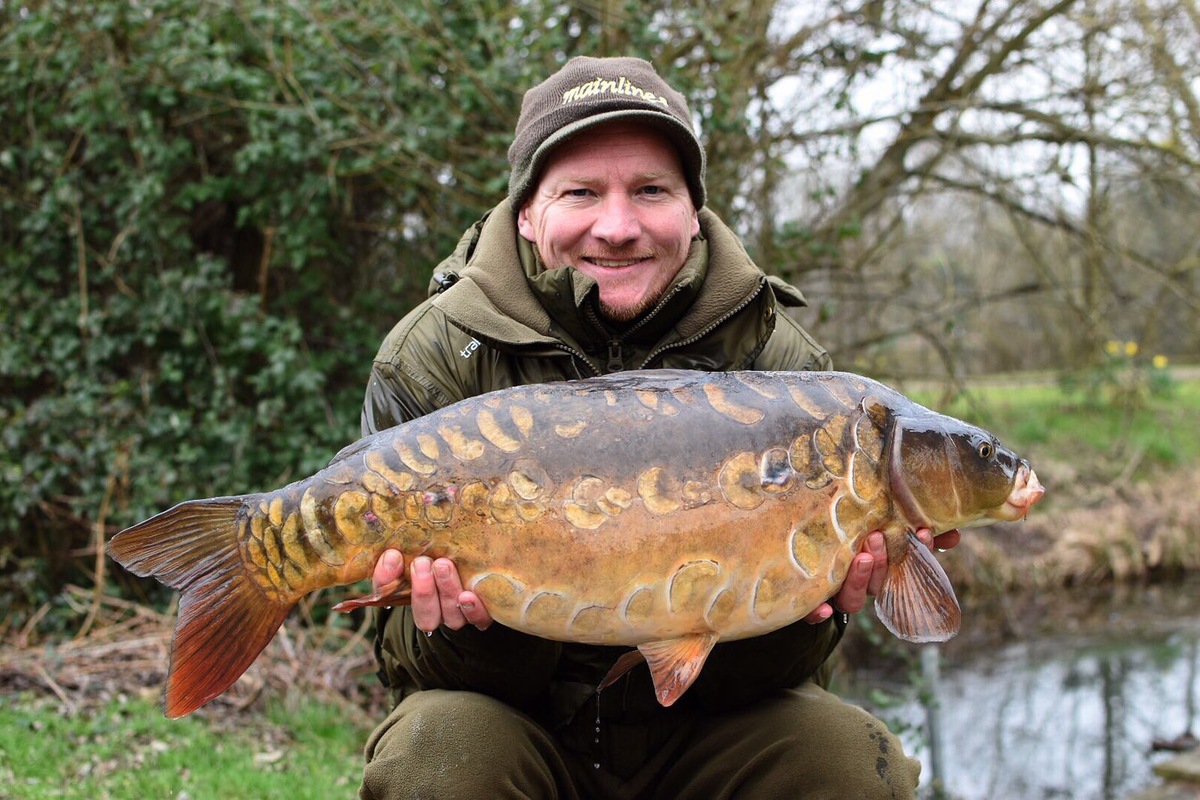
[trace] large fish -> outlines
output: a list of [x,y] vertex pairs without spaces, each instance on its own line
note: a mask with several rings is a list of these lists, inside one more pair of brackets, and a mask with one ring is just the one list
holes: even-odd
[[[272,492],[185,502],[113,537],[109,553],[128,570],[182,590],[165,698],[166,716],[184,716],[223,692],[249,667],[302,596],[320,588],[368,579],[382,550],[397,547],[407,558],[448,556],[498,623],[549,639],[638,647],[630,656],[648,661],[660,703],[670,705],[691,685],[715,642],[759,635],[803,618],[835,592],[869,531],[884,531],[889,555],[888,575],[876,602],[877,615],[894,634],[912,641],[944,641],[959,630],[960,610],[943,569],[911,531],[921,526],[940,532],[995,520],[1022,519],[1043,491],[1031,468],[984,430],[930,411],[877,382],[846,373],[636,371],[592,379],[509,388],[469,399],[351,444],[321,472]],[[406,603],[407,584],[341,604],[341,608]],[[611,676],[635,663],[624,657]]]

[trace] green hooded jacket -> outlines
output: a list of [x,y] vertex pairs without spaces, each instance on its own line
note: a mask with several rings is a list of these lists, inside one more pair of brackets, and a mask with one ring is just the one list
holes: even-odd
[[[829,356],[779,307],[805,304],[798,290],[764,274],[751,260],[734,233],[709,210],[700,211],[700,235],[694,238],[686,263],[657,306],[626,329],[614,330],[599,319],[596,283],[570,267],[545,271],[531,246],[517,232],[515,214],[506,200],[466,232],[453,254],[434,271],[433,296],[404,317],[386,337],[373,364],[362,415],[364,436],[471,396],[515,385],[588,377],[620,370],[647,368],[801,370],[830,368]],[[625,649],[548,641],[493,624],[487,631],[440,629],[429,637],[415,627],[408,607],[381,611],[376,643],[382,678],[397,702],[412,692],[432,688],[473,690],[495,696],[525,711],[570,739],[573,727],[581,738],[598,717],[590,700],[603,676]],[[811,625],[802,621],[763,636],[716,645],[695,685],[669,710],[656,703],[648,670],[635,668],[605,693],[602,717],[618,724],[649,724],[670,729],[670,720],[745,704],[775,689],[795,686],[816,675],[841,637],[841,621]]]

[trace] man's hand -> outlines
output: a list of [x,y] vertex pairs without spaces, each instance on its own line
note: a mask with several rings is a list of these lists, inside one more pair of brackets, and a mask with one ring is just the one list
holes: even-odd
[[[410,572],[412,613],[416,626],[427,633],[443,625],[455,631],[469,624],[481,630],[488,628],[494,621],[475,593],[464,590],[454,563],[445,557],[434,560],[426,556],[419,556],[413,560]],[[398,581],[404,572],[404,557],[399,551],[390,549],[384,552],[377,561],[372,579],[376,593]]]
[[[827,602],[820,605],[804,619],[811,624],[817,624],[830,618],[836,611],[852,614],[864,609],[868,596],[878,595],[887,571],[888,559],[883,534],[877,531],[869,534],[860,553],[854,557],[844,582],[836,594]],[[958,530],[950,530],[935,538],[929,529],[921,528],[915,532],[920,541],[927,547],[946,550],[956,546],[961,538]]]

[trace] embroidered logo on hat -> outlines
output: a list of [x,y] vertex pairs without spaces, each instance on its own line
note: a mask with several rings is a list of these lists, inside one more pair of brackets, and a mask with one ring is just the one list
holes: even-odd
[[609,93],[628,96],[633,96],[648,102],[659,103],[663,106],[669,108],[669,103],[667,98],[644,89],[632,83],[625,76],[621,76],[615,81],[598,77],[591,81],[577,85],[565,91],[562,96],[562,101],[564,105],[571,102],[585,99],[595,95]]

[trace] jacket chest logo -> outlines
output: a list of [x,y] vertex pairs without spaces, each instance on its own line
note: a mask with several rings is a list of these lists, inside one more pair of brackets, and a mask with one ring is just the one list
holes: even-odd
[[463,349],[459,351],[459,354],[462,358],[467,359],[471,357],[479,347],[481,343],[479,340],[473,338]]

